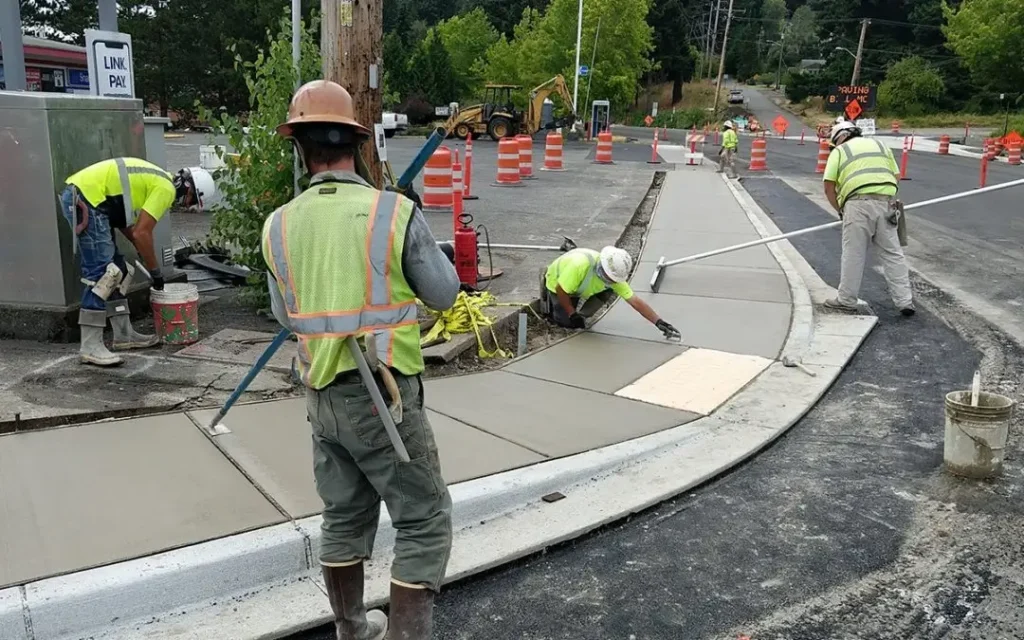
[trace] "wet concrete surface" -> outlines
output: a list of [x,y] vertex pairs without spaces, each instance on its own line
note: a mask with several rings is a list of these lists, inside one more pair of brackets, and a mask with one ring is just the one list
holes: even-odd
[[[988,482],[956,480],[942,473],[943,394],[966,386],[978,366],[991,389],[1019,398],[1023,354],[1006,336],[953,302],[948,295],[914,278],[919,315],[905,320],[892,309],[880,274],[869,270],[861,294],[877,311],[881,321],[827,396],[775,446],[724,477],[608,529],[520,563],[451,587],[438,600],[435,637],[442,639],[725,639],[746,635],[755,640],[890,639],[1014,639],[1024,627],[1024,545],[1019,534],[1024,511],[1024,472],[1019,431],[1011,437],[1004,478]],[[761,206],[774,211],[776,224],[785,231],[828,221],[821,210],[778,180],[760,179],[746,184]],[[839,275],[839,230],[795,239],[794,244],[824,279],[834,286]],[[327,640],[331,631],[321,628],[293,640]]]

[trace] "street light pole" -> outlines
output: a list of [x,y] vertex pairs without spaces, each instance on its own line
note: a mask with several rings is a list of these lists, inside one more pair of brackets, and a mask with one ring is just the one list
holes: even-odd
[[717,117],[717,109],[720,101],[721,87],[724,71],[724,65],[733,10],[734,0],[729,0],[729,4],[721,54],[717,82],[715,85],[715,95],[713,112]]
[[0,0],[0,42],[3,46],[3,64],[5,75],[6,91],[25,91],[27,87],[26,70],[24,58],[20,4],[18,0]]
[[573,102],[574,113],[579,117],[580,113],[578,106],[578,91],[579,85],[580,63],[583,13],[583,0],[579,0],[577,34],[574,79]]
[[100,30],[114,32],[118,32],[117,19],[117,5],[116,0],[99,0],[98,5],[98,23]]
[[776,84],[776,90],[779,90],[781,86],[781,70],[783,62],[784,50],[785,31],[783,31],[781,36],[780,47],[779,59],[777,71]]
[[712,77],[713,67],[713,58],[715,54],[715,48],[717,44],[717,36],[719,17],[721,5],[721,0],[715,0],[715,8],[714,25],[711,37],[711,44],[710,55],[708,63],[708,70],[707,77],[709,81]]

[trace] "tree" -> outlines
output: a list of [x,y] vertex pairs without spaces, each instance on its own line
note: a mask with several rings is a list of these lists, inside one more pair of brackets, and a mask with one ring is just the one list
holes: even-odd
[[435,29],[449,55],[456,78],[457,99],[464,99],[478,93],[483,79],[485,60],[488,49],[498,41],[499,34],[480,7],[467,13],[453,17],[438,24]]
[[960,56],[979,82],[992,89],[1018,90],[1024,83],[1024,66],[1021,62],[1024,58],[1024,4],[1017,0],[966,0],[958,10],[945,6],[944,11],[947,22],[944,32],[949,42],[950,48]]
[[765,39],[769,41],[777,41],[781,40],[787,15],[787,9],[785,0],[764,0],[761,10],[761,17]]
[[455,74],[450,57],[436,30],[432,28],[428,32],[427,37],[419,43],[410,60],[409,71],[410,94],[415,94],[435,106],[448,104],[458,98]]
[[690,41],[680,36],[687,31],[692,16],[688,12],[685,0],[654,0],[648,19],[649,23],[653,25],[654,58],[659,64],[666,77],[673,82],[672,104],[681,101],[683,84],[691,79],[696,67],[696,60],[692,53]]
[[900,115],[920,115],[927,112],[937,106],[945,90],[945,86],[940,74],[921,57],[911,56],[893,64],[887,72],[885,81],[878,88],[878,101],[880,109],[884,112]]
[[460,11],[467,11],[476,8],[481,8],[498,31],[508,37],[512,37],[516,26],[522,19],[525,11],[532,10],[543,12],[549,4],[551,0],[460,0]]

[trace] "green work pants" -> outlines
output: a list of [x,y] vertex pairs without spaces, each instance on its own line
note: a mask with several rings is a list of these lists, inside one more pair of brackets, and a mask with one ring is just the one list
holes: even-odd
[[[404,410],[403,421],[396,426],[412,460],[406,464],[399,460],[366,388],[357,375],[319,390],[307,390],[307,409],[313,432],[314,474],[317,490],[324,504],[320,560],[323,565],[343,565],[370,558],[379,521],[381,500],[385,503],[396,531],[395,556],[391,578],[406,584],[421,585],[437,591],[444,577],[452,546],[451,499],[442,476],[437,447],[423,405],[423,386],[419,376],[407,377],[396,373],[395,378],[402,397]],[[391,402],[380,384],[385,400]]]

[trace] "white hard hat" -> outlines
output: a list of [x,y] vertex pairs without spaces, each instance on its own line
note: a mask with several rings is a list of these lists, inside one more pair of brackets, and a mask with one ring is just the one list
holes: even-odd
[[830,138],[833,144],[836,144],[836,140],[839,135],[844,133],[851,134],[858,129],[855,124],[847,121],[843,121],[834,125],[831,131]]
[[628,252],[622,249],[615,247],[609,246],[602,249],[600,253],[600,266],[606,277],[613,282],[624,282],[629,276],[632,269],[632,259]]
[[731,120],[726,120],[723,124],[724,127],[730,129],[735,129],[735,123]]

